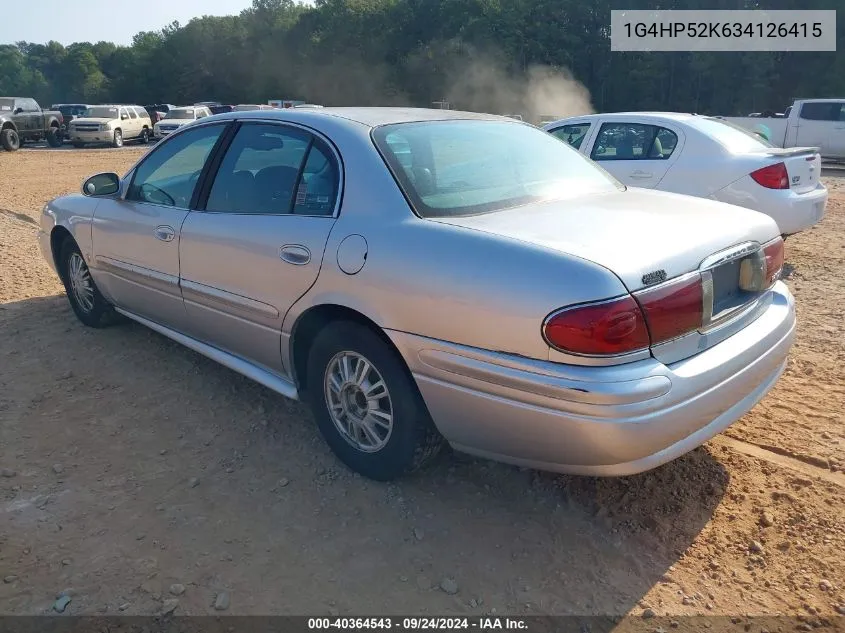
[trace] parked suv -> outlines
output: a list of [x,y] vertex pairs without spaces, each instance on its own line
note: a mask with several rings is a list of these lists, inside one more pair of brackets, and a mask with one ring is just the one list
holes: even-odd
[[86,144],[97,143],[107,143],[115,147],[122,147],[125,141],[138,140],[143,143],[148,143],[152,130],[152,124],[148,113],[143,107],[135,105],[95,105],[88,108],[81,117],[74,119],[68,127],[68,135],[70,140],[75,147],[81,147]]
[[188,107],[180,107],[171,109],[163,119],[154,125],[154,136],[157,141],[180,127],[200,118],[211,116],[211,112],[207,106],[190,106]]

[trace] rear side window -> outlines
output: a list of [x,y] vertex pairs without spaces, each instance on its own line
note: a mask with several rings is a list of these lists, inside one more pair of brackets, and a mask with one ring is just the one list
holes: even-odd
[[129,107],[131,108],[127,108],[127,110],[132,120],[133,119],[137,119],[138,115],[134,109],[134,108]]
[[810,102],[802,104],[799,116],[805,120],[830,121],[845,121],[845,112],[843,112],[845,103],[839,102]]
[[673,153],[678,141],[677,135],[672,131],[663,127],[652,125],[636,123],[603,123],[600,129],[591,154],[592,159],[598,161],[623,160],[659,160],[668,159]]
[[145,110],[139,107],[135,107],[134,110],[136,114],[137,114],[139,118],[146,118],[150,115]]
[[591,126],[591,123],[577,123],[550,130],[550,133],[560,139],[563,140],[576,149],[580,149],[585,137]]
[[248,214],[285,215],[291,214],[329,216],[333,214],[339,186],[339,170],[331,152],[305,131],[280,125],[264,124],[249,124],[241,127],[223,158],[205,207],[207,211]]

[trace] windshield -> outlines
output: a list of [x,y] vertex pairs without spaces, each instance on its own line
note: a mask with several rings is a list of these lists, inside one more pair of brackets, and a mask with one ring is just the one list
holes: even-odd
[[105,106],[95,106],[85,109],[83,117],[96,118],[115,119],[119,118],[118,113],[118,108]]
[[591,193],[616,191],[625,188],[605,171],[562,141],[532,126],[515,122],[457,120],[395,124],[378,127],[373,132],[374,141],[419,215],[423,217],[437,217],[482,214],[545,200],[570,198]]
[[760,128],[759,130],[765,137],[726,121],[710,117],[693,117],[688,120],[690,125],[713,139],[733,153],[740,153],[774,147],[766,138],[771,138],[771,129],[763,123],[754,124],[755,129]]
[[174,109],[169,111],[165,116],[164,119],[195,119],[195,110],[192,109],[188,110],[178,110]]

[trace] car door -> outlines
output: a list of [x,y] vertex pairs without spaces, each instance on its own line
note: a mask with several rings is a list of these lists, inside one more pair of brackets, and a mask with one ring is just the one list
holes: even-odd
[[118,307],[177,330],[185,327],[185,311],[179,287],[179,231],[195,199],[196,187],[207,160],[226,129],[226,122],[220,122],[191,129],[170,138],[151,151],[131,172],[120,196],[100,200],[95,210],[92,231],[94,258],[96,269],[91,271],[96,281]]
[[679,155],[683,137],[682,133],[678,128],[670,129],[668,125],[615,120],[602,122],[596,134],[592,137],[588,155],[620,181],[629,186],[655,189]]
[[200,206],[202,210],[189,213],[182,228],[180,252],[182,289],[191,336],[272,370],[285,372],[281,359],[281,329],[286,312],[316,281],[328,237],[336,218],[342,174],[339,159],[328,142],[305,129],[288,124],[253,121],[240,123]]
[[586,148],[585,142],[590,135],[590,131],[593,126],[590,121],[576,121],[546,130],[551,134],[560,139],[566,142],[575,149],[582,150]]

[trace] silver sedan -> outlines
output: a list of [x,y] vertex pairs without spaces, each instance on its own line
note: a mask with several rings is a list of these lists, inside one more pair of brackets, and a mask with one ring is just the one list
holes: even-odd
[[784,249],[776,222],[763,214],[708,200],[625,187],[584,156],[537,128],[509,118],[441,110],[374,108],[305,108],[220,114],[184,126],[143,157],[126,175],[100,173],[84,182],[81,194],[55,198],[42,211],[40,241],[44,255],[64,282],[72,309],[85,325],[102,328],[122,314],[288,397],[307,400],[326,442],[345,464],[368,477],[387,481],[422,466],[444,446],[501,461],[555,471],[615,477],[648,470],[692,450],[742,416],[770,390],[782,373],[795,331],[794,301],[780,278]]

